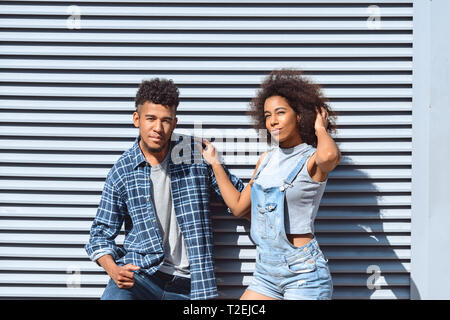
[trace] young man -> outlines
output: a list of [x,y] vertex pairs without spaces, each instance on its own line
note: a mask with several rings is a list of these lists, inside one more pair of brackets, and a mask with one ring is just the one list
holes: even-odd
[[[107,175],[99,207],[91,229],[89,243],[84,246],[90,258],[104,268],[111,278],[103,294],[101,299],[209,299],[218,296],[214,272],[212,230],[209,205],[211,189],[222,199],[212,168],[199,156],[195,154],[198,150],[191,137],[172,134],[177,124],[176,111],[179,101],[179,91],[171,80],[157,78],[150,81],[143,81],[138,90],[135,101],[136,110],[133,115],[134,125],[139,128],[139,136],[132,147],[123,153]],[[123,248],[116,245],[115,239],[125,223],[125,238]],[[226,171],[234,185],[242,192],[244,186],[242,181]],[[179,150],[183,153],[181,162]]]

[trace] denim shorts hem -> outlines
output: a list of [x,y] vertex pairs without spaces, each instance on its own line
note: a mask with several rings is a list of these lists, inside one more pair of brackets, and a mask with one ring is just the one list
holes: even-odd
[[251,285],[246,289],[263,295],[271,298],[279,300],[283,300],[283,296],[278,296],[268,291],[265,291],[261,286]]

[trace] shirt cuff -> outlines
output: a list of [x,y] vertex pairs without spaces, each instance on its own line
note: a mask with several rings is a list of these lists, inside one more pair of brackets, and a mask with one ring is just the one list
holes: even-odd
[[100,265],[97,260],[103,256],[108,254],[112,256],[115,261],[116,259],[115,253],[113,250],[109,249],[100,249],[95,251],[91,254],[90,259],[94,262],[96,262],[100,267]]

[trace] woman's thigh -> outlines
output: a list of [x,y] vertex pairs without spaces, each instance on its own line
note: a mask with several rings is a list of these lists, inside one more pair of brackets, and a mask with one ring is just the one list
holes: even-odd
[[253,291],[248,289],[247,289],[241,297],[240,300],[277,300],[275,299]]

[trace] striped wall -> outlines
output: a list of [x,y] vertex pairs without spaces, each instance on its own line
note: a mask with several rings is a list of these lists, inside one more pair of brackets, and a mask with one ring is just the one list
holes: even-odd
[[[0,6],[0,231],[0,298],[98,299],[108,280],[106,272],[88,259],[84,249],[106,175],[121,153],[131,146],[137,133],[132,124],[133,100],[140,80],[156,77],[171,78],[180,87],[181,99],[177,132],[192,133],[195,124],[201,122],[206,135],[219,131],[247,139],[215,144],[218,150],[236,147],[239,152],[250,151],[255,133],[245,112],[261,81],[273,69],[285,67],[299,68],[321,85],[333,109],[339,112],[336,140],[344,156],[341,164],[331,173],[316,221],[316,236],[329,262],[334,284],[334,299],[409,299],[410,281],[412,70],[412,0],[270,1],[108,1],[1,1]],[[221,204],[214,204],[213,218],[217,275],[221,299],[238,299],[250,281],[255,263],[255,249],[249,237],[249,224],[245,221],[228,216]],[[248,182],[258,155],[254,152],[241,154],[241,158],[226,157],[225,162],[232,172]],[[124,241],[121,233],[116,242]]]

